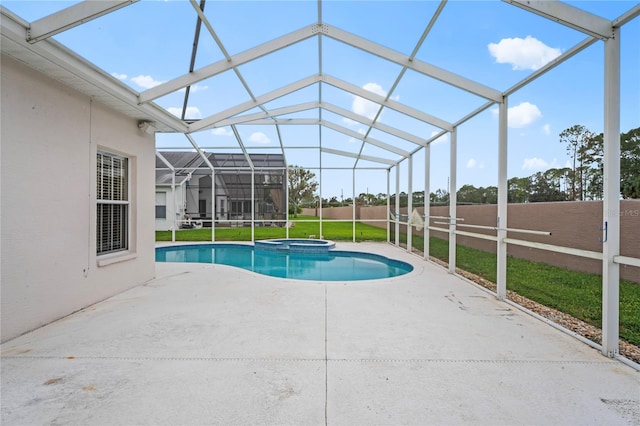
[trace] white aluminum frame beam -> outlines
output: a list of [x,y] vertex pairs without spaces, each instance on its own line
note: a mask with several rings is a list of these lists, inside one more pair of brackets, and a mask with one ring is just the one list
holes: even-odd
[[385,100],[385,97],[379,95],[329,75],[320,76],[322,82],[355,95],[409,116],[416,119],[427,123],[442,129],[450,131],[453,129],[453,125],[446,121],[425,113],[421,111],[392,100]]
[[[282,121],[275,122],[280,125],[319,125],[323,127],[328,128],[366,143],[376,146],[380,148],[399,155],[405,158],[409,157],[410,153],[378,140],[354,131],[326,120],[310,119],[289,119]],[[274,125],[274,121],[270,120],[258,120],[246,123],[250,125]]]
[[497,231],[497,245],[496,282],[497,284],[496,291],[498,299],[505,300],[507,296],[507,244],[504,240],[507,238],[508,188],[508,99],[505,95],[504,101],[499,104],[499,112],[498,147],[499,151],[498,156],[498,199],[496,223]]
[[413,209],[413,156],[409,156],[407,160],[408,167],[407,168],[407,186],[408,184],[407,195],[408,198],[407,203],[407,214],[409,218],[407,222],[407,235],[406,248],[407,252],[412,253],[413,247],[412,249],[413,228],[411,220]]
[[[268,112],[262,112],[251,114],[236,116],[219,122],[213,127],[215,128],[229,126],[235,124],[255,124],[254,121],[271,119],[271,124],[275,124],[277,116],[310,110],[321,106],[320,102],[314,101],[311,102],[273,109]],[[277,122],[282,123],[286,122],[286,118]]]
[[290,119],[284,119],[280,120],[274,119],[261,119],[243,123],[241,124],[248,125],[274,125],[278,124],[283,125],[316,125],[320,124],[320,120],[316,118],[292,118]]
[[397,148],[393,146],[377,140],[373,138],[367,137],[357,132],[347,128],[325,120],[320,120],[320,124],[325,127],[344,134],[354,138],[378,147],[406,158],[410,157],[410,153],[401,149]]
[[381,96],[336,78],[329,75],[322,75],[316,74],[290,84],[258,97],[254,100],[250,100],[193,123],[189,125],[189,132],[195,132],[207,129],[215,126],[220,127],[220,123],[244,112],[319,82],[323,82],[356,96],[358,96],[394,110],[411,117],[448,131],[453,130],[453,125],[450,123],[395,101],[387,100]]
[[[432,16],[428,24],[414,48],[408,59],[411,63],[414,60],[420,48],[424,42],[428,34],[437,21],[447,1],[448,0],[441,0],[441,1],[437,9]],[[407,71],[407,67],[403,66],[400,72],[385,97],[385,101],[390,99],[393,93],[401,81]],[[378,121],[383,111],[384,107],[380,106],[372,121],[374,124]],[[374,128],[370,125],[365,134],[367,137]],[[364,148],[364,144],[360,147],[360,152]]]
[[425,148],[425,162],[424,185],[424,209],[423,213],[424,217],[423,240],[423,253],[424,259],[428,261],[430,257],[430,234],[429,230],[430,224],[430,178],[431,156],[431,145],[427,145]]
[[622,15],[612,21],[612,26],[615,28],[619,28],[623,26],[623,25],[639,16],[640,16],[640,4],[638,4],[626,12]]
[[66,8],[54,13],[32,22],[26,33],[26,40],[30,43],[35,43],[53,36],[57,34],[95,19],[99,17],[139,1],[140,0],[102,0],[100,1],[84,1]]
[[280,147],[280,151],[283,157],[284,166],[288,168],[288,164],[285,151],[284,144],[280,130],[280,128],[278,124],[275,125],[276,131]]
[[341,116],[392,135],[412,143],[422,146],[427,146],[426,140],[417,136],[390,126],[378,122],[374,122],[365,117],[329,103],[323,102],[320,106],[325,110],[326,110]]
[[189,0],[192,6],[198,15],[198,16],[201,21],[205,26],[222,52],[228,62],[231,60],[230,56],[219,38],[216,33],[203,11],[195,0]]
[[339,150],[324,147],[319,150],[323,153],[328,153],[341,156],[353,158],[360,159],[368,161],[386,164],[390,166],[396,166],[397,162],[387,159],[371,156],[363,155],[359,155],[355,153]]
[[260,106],[261,105],[279,98],[314,84],[320,81],[320,75],[313,75],[297,81],[258,97],[254,100],[250,100],[193,123],[189,127],[189,132],[194,132],[210,128],[222,121],[241,113]]
[[456,188],[457,184],[457,128],[455,128],[451,131],[450,140],[450,166],[449,189],[449,219],[448,268],[449,273],[455,274],[456,270],[456,231],[457,209],[457,192]]
[[[198,15],[199,19],[205,26],[228,62],[231,62],[231,57],[206,16],[203,11],[195,0],[189,0],[192,6]],[[233,66],[232,70],[233,70],[240,82],[247,92],[252,100],[255,101],[255,97],[251,89],[246,81],[240,72],[237,66]],[[263,111],[267,112],[263,106],[259,106]]]
[[541,76],[577,54],[598,41],[598,39],[594,37],[589,37],[576,45],[558,57],[552,60],[521,81],[511,87],[504,92],[504,96],[508,96],[512,94]]
[[[270,110],[268,114],[263,112],[233,117],[219,122],[213,127],[223,127],[235,124],[245,124],[249,125],[264,124],[311,124],[309,123],[301,122],[300,119],[282,119],[277,117],[281,115],[299,112],[316,108],[320,108],[389,134],[420,146],[427,146],[427,141],[425,139],[382,123],[376,122],[330,103],[320,102],[309,102],[301,104]],[[319,124],[318,122],[313,124]]]
[[398,52],[335,27],[325,24],[322,29],[322,34],[331,38],[405,67],[419,73],[433,78],[473,94],[496,102],[500,102],[502,98],[501,92],[456,74]]
[[254,166],[240,135],[235,125],[232,125],[231,127],[235,137],[239,145],[252,172],[252,174],[254,170]]
[[139,102],[144,103],[163,96],[224,72],[269,54],[310,38],[319,33],[318,25],[314,24],[277,38],[265,43],[237,54],[230,57],[230,60],[224,59],[162,84],[141,93],[139,97]]
[[502,0],[508,3],[526,10],[533,13],[597,38],[604,40],[611,38],[613,35],[611,21],[585,11],[581,9],[556,0]]
[[605,41],[604,63],[605,67],[604,102],[604,125],[603,216],[605,233],[603,237],[602,264],[602,353],[607,356],[614,357],[619,353],[619,331],[620,265],[615,262],[615,257],[620,255],[620,92],[621,88],[620,83],[620,28],[614,28],[614,37]]
[[395,218],[395,244],[398,248],[400,245],[400,162],[395,166],[396,174],[395,172],[396,177],[395,184],[395,209],[396,213]]

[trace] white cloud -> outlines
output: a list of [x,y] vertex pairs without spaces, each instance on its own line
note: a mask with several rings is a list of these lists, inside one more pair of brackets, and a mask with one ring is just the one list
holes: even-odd
[[[185,114],[185,119],[198,119],[202,118],[200,110],[196,107],[187,107]],[[182,112],[182,108],[174,107],[170,107],[166,110],[177,117],[181,117]]]
[[539,171],[545,171],[549,169],[554,168],[568,167],[568,162],[563,166],[559,165],[557,158],[555,158],[549,163],[543,159],[538,158],[534,157],[532,158],[525,158],[522,166],[522,170]]
[[561,50],[556,48],[552,48],[529,35],[525,39],[517,38],[507,38],[503,39],[498,43],[489,43],[488,48],[491,56],[495,58],[497,63],[506,63],[511,64],[513,70],[537,70],[552,60],[561,55]]
[[[431,144],[437,144],[450,141],[449,140],[449,133],[447,133],[432,142]],[[442,131],[432,131],[430,135],[430,137],[433,137],[440,133]]]
[[[352,111],[357,114],[364,116],[372,120],[376,115],[379,109],[380,109],[380,105],[355,95],[352,105]],[[362,88],[373,93],[383,97],[387,95],[387,94],[378,83],[366,83]]]
[[529,170],[540,171],[549,169],[549,164],[545,160],[535,157],[531,158],[525,158],[522,167],[523,170]]
[[271,142],[271,141],[264,133],[260,132],[255,132],[250,135],[249,140],[249,141],[259,143],[267,144]]
[[211,133],[217,136],[232,136],[233,134],[233,132],[232,131],[227,129],[228,128],[214,128]]
[[148,89],[152,88],[165,82],[161,81],[154,80],[151,76],[145,75],[138,75],[140,76],[132,77],[131,79],[135,84],[143,88]]
[[470,158],[467,162],[466,164],[466,168],[472,169],[476,168],[478,169],[482,169],[484,168],[484,164],[483,162],[479,162],[475,159],[474,158]]
[[123,81],[127,79],[127,75],[125,74],[123,74],[114,72],[110,74],[112,75],[111,76],[115,77],[116,79],[121,80]]
[[544,126],[543,124],[543,131],[546,135],[550,135],[550,126],[549,124],[545,124]]
[[541,117],[542,117],[542,114],[536,105],[532,104],[528,102],[524,102],[508,109],[508,119],[509,127],[515,128],[519,128],[524,127],[532,123]]
[[196,85],[192,85],[190,91],[193,92],[203,91],[208,89],[208,86],[195,84]]
[[[513,128],[522,128],[534,122],[538,119],[542,117],[542,114],[536,105],[528,102],[524,102],[508,109],[508,127]],[[499,109],[495,108],[490,111],[497,117],[499,113]]]

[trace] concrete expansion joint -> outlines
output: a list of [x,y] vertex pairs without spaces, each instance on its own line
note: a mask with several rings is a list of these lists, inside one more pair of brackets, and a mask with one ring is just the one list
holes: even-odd
[[565,364],[588,365],[604,365],[615,364],[615,361],[591,361],[569,360],[494,360],[472,359],[328,359],[328,362],[361,363],[396,363],[417,364],[422,363],[427,364],[431,363],[436,364],[440,363],[445,364]]
[[241,358],[243,357],[231,358],[199,357],[125,357],[93,356],[26,356],[15,355],[11,356],[2,356],[1,359],[22,360],[57,360],[80,361],[84,360],[117,361],[195,361],[218,362],[263,362],[286,363],[313,362],[325,362],[325,358]]
[[360,363],[417,364],[546,364],[579,365],[602,365],[617,364],[617,360],[592,361],[570,360],[500,360],[478,359],[357,359],[307,358],[255,358],[233,357],[125,357],[93,356],[59,356],[7,355],[0,358],[7,360],[57,360],[80,361],[86,360],[91,361],[97,360],[104,361],[164,361],[233,362],[292,363],[311,363],[315,362],[328,363]]

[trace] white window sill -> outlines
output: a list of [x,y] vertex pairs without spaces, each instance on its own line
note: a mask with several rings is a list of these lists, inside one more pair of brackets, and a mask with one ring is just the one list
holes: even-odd
[[116,253],[99,257],[97,260],[97,266],[100,267],[111,265],[117,263],[128,261],[137,258],[137,253],[124,252],[122,253]]

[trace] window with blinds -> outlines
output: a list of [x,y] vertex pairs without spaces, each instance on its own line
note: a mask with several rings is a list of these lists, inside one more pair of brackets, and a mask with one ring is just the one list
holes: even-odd
[[97,152],[97,254],[100,255],[128,249],[128,213],[129,209],[128,186],[128,163],[127,158],[104,152]]

